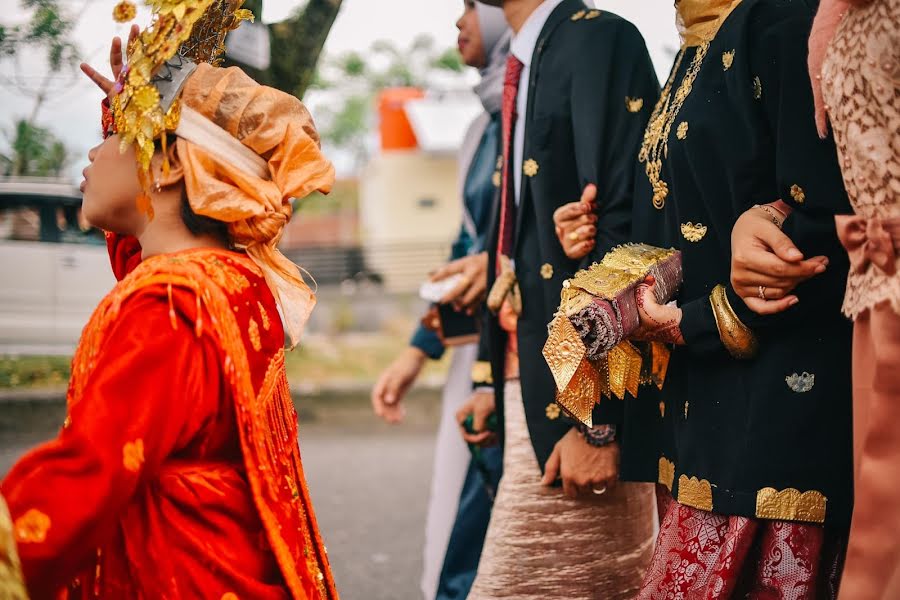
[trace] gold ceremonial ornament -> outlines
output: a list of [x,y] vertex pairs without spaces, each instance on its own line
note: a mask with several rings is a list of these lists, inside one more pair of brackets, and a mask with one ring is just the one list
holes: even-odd
[[639,98],[626,97],[625,101],[628,112],[635,113],[639,112],[642,110],[644,103],[643,99],[638,97]]
[[509,257],[500,255],[499,263],[500,271],[496,278],[494,283],[489,292],[486,303],[489,309],[495,314],[499,312],[504,302],[509,301],[512,308],[516,315],[521,315],[522,305],[521,295],[512,262]]
[[[224,39],[227,32],[238,27],[243,20],[253,20],[251,11],[239,8],[244,0],[145,0],[145,4],[151,9],[151,22],[127,48],[127,64],[116,85],[120,90],[111,102],[117,132],[120,136],[122,152],[131,144],[135,149],[142,192],[138,199],[138,207],[152,218],[152,210],[148,193],[150,185],[150,165],[155,149],[155,142],[158,138],[166,151],[166,134],[177,129],[180,115],[179,85],[171,86],[187,63],[206,62],[215,64],[224,50]],[[127,16],[128,9],[124,5],[116,9],[116,18]],[[163,171],[168,171],[168,162],[164,160]],[[161,93],[160,88],[165,88],[165,96]]]
[[609,301],[643,281],[659,263],[674,256],[677,250],[658,248],[644,244],[627,244],[618,247],[607,254],[601,262],[578,272],[563,284],[559,309],[549,327],[548,338],[542,352],[557,385],[557,401],[568,414],[591,427],[593,406],[603,397],[624,399],[627,393],[637,397],[641,385],[655,385],[661,389],[665,380],[671,351],[665,344],[657,342],[634,344],[625,339],[598,360],[593,361],[588,358],[587,348],[570,319],[598,298]]
[[758,348],[758,342],[752,330],[743,323],[730,305],[724,286],[718,284],[710,294],[710,301],[720,338],[727,351],[736,359],[748,359],[755,356]]

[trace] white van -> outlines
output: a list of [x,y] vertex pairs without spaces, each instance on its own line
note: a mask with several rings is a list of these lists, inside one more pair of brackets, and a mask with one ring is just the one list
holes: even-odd
[[0,178],[0,354],[68,354],[72,352],[91,313],[102,298],[115,285],[102,232],[88,228],[80,217],[81,193],[72,183],[50,179],[24,178]]

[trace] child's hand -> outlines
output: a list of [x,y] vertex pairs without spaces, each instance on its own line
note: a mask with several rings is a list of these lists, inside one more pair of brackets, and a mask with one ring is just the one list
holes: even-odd
[[[124,68],[122,41],[118,36],[113,38],[110,49],[110,66],[113,78],[111,80],[102,75],[95,69],[86,63],[80,65],[81,69],[106,95],[111,100],[118,92],[116,84]],[[130,46],[139,34],[139,26],[135,24],[131,28],[129,34],[128,45]]]

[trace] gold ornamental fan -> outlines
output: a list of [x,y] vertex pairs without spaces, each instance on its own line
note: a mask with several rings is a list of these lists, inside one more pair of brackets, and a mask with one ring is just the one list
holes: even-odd
[[[593,407],[602,396],[624,400],[627,394],[637,397],[641,385],[654,385],[661,389],[665,382],[671,351],[664,343],[621,341],[597,360],[589,360],[587,347],[570,320],[593,302],[613,302],[617,312],[636,309],[628,300],[637,285],[650,274],[656,276],[659,301],[668,301],[681,282],[680,261],[676,250],[656,247],[641,243],[620,245],[606,255],[602,261],[580,271],[563,283],[559,309],[549,327],[549,335],[542,352],[557,384],[557,402],[570,415],[590,426]],[[631,315],[628,321],[618,324],[624,328],[636,326]]]
[[563,315],[558,315],[551,324],[548,339],[543,349],[543,355],[553,375],[558,390],[566,390],[587,355],[587,349],[578,333],[567,317]]
[[566,412],[586,425],[592,427],[592,415],[593,409],[600,395],[601,385],[601,377],[597,369],[585,358],[581,362],[576,372],[565,389],[557,394],[557,402]]

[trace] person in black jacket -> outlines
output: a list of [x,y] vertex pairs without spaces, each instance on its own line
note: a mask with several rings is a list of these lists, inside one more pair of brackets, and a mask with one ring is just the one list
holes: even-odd
[[[814,3],[797,0],[680,0],[677,5],[684,41],[640,148],[633,239],[682,250],[684,281],[675,306],[657,306],[647,287],[642,291],[642,337],[659,338],[674,345],[657,420],[664,426],[658,444],[658,482],[666,488],[667,507],[662,519],[656,552],[638,598],[719,597],[835,598],[852,502],[850,327],[840,313],[848,266],[835,231],[834,214],[850,211],[832,138],[818,138],[807,72],[807,41],[815,11]],[[780,228],[796,246],[794,260],[786,264],[756,247],[751,232],[763,219]],[[752,290],[744,283],[749,262],[757,264]],[[558,222],[563,240],[574,224]]]
[[557,207],[580,195],[585,184],[596,184],[596,196],[590,232],[597,237],[592,256],[599,256],[626,239],[630,231],[634,171],[632,166],[651,107],[658,93],[658,83],[642,37],[633,25],[614,14],[590,8],[579,0],[506,0],[502,6],[514,31],[502,110],[503,147],[500,214],[488,243],[490,295],[487,303],[500,314],[490,314],[483,337],[489,341],[481,358],[489,360],[493,387],[479,390],[459,414],[460,421],[474,413],[476,434],[466,436],[469,442],[484,443],[493,436],[484,426],[488,413],[497,410],[504,452],[503,473],[476,581],[468,598],[630,598],[637,590],[653,541],[653,488],[639,483],[616,486],[623,407],[621,401],[602,404],[595,413],[595,428],[580,428],[562,414],[555,400],[555,383],[542,354],[550,321],[558,305],[562,283],[581,266],[566,257],[555,235],[552,216]]

